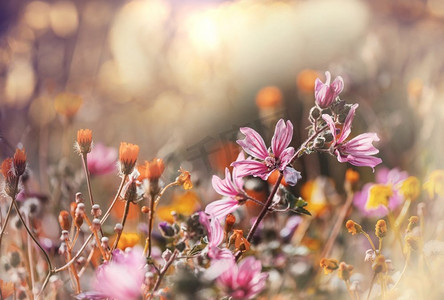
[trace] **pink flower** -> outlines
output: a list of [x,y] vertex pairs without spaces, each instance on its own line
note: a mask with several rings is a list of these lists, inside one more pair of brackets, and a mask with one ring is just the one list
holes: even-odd
[[[386,168],[380,168],[376,171],[376,184],[380,184],[391,186],[393,194],[388,201],[388,208],[392,211],[399,207],[403,202],[404,200],[402,196],[399,192],[399,189],[403,181],[408,177],[408,173],[400,170],[396,168],[390,170]],[[366,208],[367,201],[369,197],[370,190],[375,184],[375,183],[366,183],[360,192],[356,192],[353,201],[354,206],[365,216],[370,217],[383,217],[388,214],[388,209],[383,205],[378,206],[380,207],[374,209],[370,209]]]
[[245,135],[245,140],[238,140],[237,142],[244,150],[247,153],[258,160],[249,159],[233,162],[232,165],[238,168],[238,176],[243,176],[251,175],[266,180],[273,171],[277,169],[283,173],[286,182],[290,185],[295,185],[301,177],[300,173],[291,167],[290,164],[293,158],[295,151],[293,147],[288,147],[292,139],[293,131],[293,124],[289,121],[286,122],[282,119],[277,123],[271,144],[271,152],[268,151],[262,138],[256,131],[245,126],[239,130]]
[[208,256],[211,260],[211,266],[205,271],[204,276],[207,280],[212,280],[216,278],[221,274],[230,268],[235,263],[235,259],[231,251],[225,248],[221,249],[218,247],[222,242],[224,238],[224,231],[219,221],[216,217],[212,216],[210,221],[206,213],[200,212],[199,216],[199,220],[201,224],[205,227],[207,231],[208,243]]
[[128,252],[123,252],[119,250],[114,250],[112,261],[105,263],[98,268],[96,272],[96,276],[94,284],[95,291],[104,295],[112,299],[121,300],[126,300],[137,299],[141,297],[141,289],[145,276],[145,271],[144,269],[145,261],[142,250],[139,248],[134,248]]
[[[213,216],[217,218],[224,218],[228,214],[234,211],[241,205],[242,201],[246,201],[246,194],[243,188],[243,182],[242,177],[237,176],[237,169],[235,166],[233,169],[233,174],[231,175],[228,168],[225,169],[225,179],[222,179],[215,175],[213,175],[212,182],[213,187],[216,192],[225,197],[220,200],[215,201],[207,205],[205,211],[208,214]],[[244,154],[240,153],[236,161],[240,161],[245,159]]]
[[326,78],[326,82],[324,83],[318,78],[316,79],[315,84],[315,98],[317,106],[321,108],[326,108],[330,106],[335,100],[338,95],[342,92],[344,85],[343,79],[339,76],[335,78],[335,79],[330,85],[331,76],[329,71],[325,72]]
[[88,154],[87,161],[88,168],[91,175],[101,175],[106,174],[112,172],[116,170],[117,154],[117,150],[111,147],[109,148],[99,143],[94,145],[94,146],[90,153]]
[[334,139],[330,148],[335,155],[336,155],[339,162],[348,162],[353,165],[358,166],[368,166],[374,169],[374,167],[382,162],[380,158],[371,156],[380,152],[379,150],[372,145],[373,141],[379,141],[379,138],[376,133],[365,133],[357,136],[349,141],[345,141],[351,132],[351,126],[358,104],[354,104],[351,108],[347,116],[342,129],[337,136],[337,130],[335,126],[335,122],[330,115],[324,114],[321,116],[327,123],[334,138]]
[[264,273],[261,273],[261,262],[253,257],[247,257],[237,265],[235,263],[230,269],[225,272],[217,279],[217,283],[224,292],[233,299],[250,299],[258,295],[265,287],[268,274]]

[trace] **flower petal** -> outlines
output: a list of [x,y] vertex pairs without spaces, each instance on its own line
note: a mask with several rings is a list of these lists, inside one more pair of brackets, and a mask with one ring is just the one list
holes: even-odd
[[254,157],[263,160],[268,156],[268,152],[264,141],[260,135],[256,131],[251,128],[243,127],[239,130],[245,135],[245,139],[241,140],[237,140],[237,143],[243,148],[245,152]]
[[351,108],[348,114],[344,123],[343,128],[340,135],[337,140],[338,145],[339,144],[343,143],[345,139],[349,136],[351,132],[351,128],[352,122],[354,118],[355,112],[359,105],[358,104],[354,104]]
[[283,119],[280,119],[276,125],[274,135],[273,134],[271,145],[273,153],[276,157],[280,157],[282,152],[287,148],[290,143],[292,139],[293,133],[293,125],[289,120],[285,123]]
[[237,200],[230,198],[223,198],[223,199],[212,202],[206,206],[205,211],[206,214],[212,215],[216,218],[223,218],[228,214],[236,210],[239,206],[239,204]]
[[232,164],[236,169],[236,175],[239,176],[243,177],[251,175],[257,177],[259,177],[265,180],[267,179],[270,172],[268,168],[264,163],[252,160],[245,160],[243,161],[237,161],[232,163]]
[[285,181],[290,185],[293,186],[302,178],[301,173],[295,170],[294,168],[290,167],[286,167],[283,172]]

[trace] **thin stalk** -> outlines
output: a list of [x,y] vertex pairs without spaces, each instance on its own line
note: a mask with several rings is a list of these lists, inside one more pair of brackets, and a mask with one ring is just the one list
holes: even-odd
[[3,235],[8,224],[8,223],[11,213],[13,205],[12,200],[9,206],[7,213],[4,224],[3,225],[0,232],[0,254],[1,252],[1,246]]
[[129,175],[124,175],[122,178],[122,180],[118,189],[118,191],[115,196],[110,206],[104,215],[101,220],[101,224],[103,224],[109,216],[111,211],[115,204],[119,196],[120,195],[123,188],[125,182],[128,176]]
[[394,290],[399,283],[403,277],[408,266],[410,261],[410,251],[408,251],[404,267],[396,283],[393,285],[392,290]]
[[91,260],[93,256],[95,250],[96,249],[92,248],[88,256],[84,265],[80,271],[79,270],[78,276],[81,277],[85,271]]
[[370,237],[366,232],[362,231],[362,233],[368,240],[373,250],[376,251],[376,248],[373,242]]
[[344,282],[345,282],[347,290],[351,299],[351,300],[355,300],[354,295],[350,288],[350,284],[349,280],[345,280]]
[[147,258],[151,257],[152,247],[151,237],[152,233],[154,219],[154,215],[155,199],[156,194],[155,192],[151,192],[150,199],[150,209],[148,215],[148,235],[146,240],[146,244],[147,244],[145,248],[149,248],[147,250]]
[[[283,178],[283,174],[281,171],[277,180],[273,188],[273,189],[264,205],[263,206],[261,211],[259,215],[255,221],[246,238],[249,243],[262,220],[268,212],[269,208],[272,203],[274,197]],[[240,256],[241,256],[242,252],[238,252],[236,255],[236,261],[239,260]]]
[[291,161],[295,160],[295,159],[300,157],[306,149],[306,146],[313,140],[322,132],[329,127],[326,125],[317,130],[301,145],[292,158]]
[[125,202],[124,211],[121,223],[122,227],[122,228],[121,232],[120,230],[117,236],[113,248],[112,246],[112,250],[116,249],[122,233],[124,229],[125,224],[129,211],[130,201],[126,200]]
[[[35,298],[34,289],[35,285],[34,266],[33,260],[31,243],[31,239],[29,235],[27,235],[27,249],[29,265],[29,269],[31,282],[31,288],[32,298]],[[26,216],[26,220],[28,223],[29,225],[29,217],[28,215],[24,215]]]
[[369,291],[367,296],[367,300],[371,299],[370,298],[371,292],[374,285],[375,280],[377,273],[374,273],[374,274],[371,281]]
[[95,205],[94,204],[93,196],[92,191],[90,180],[90,173],[88,169],[87,162],[87,153],[82,153],[81,158],[82,156],[82,160],[83,168],[84,170],[87,183],[88,193],[90,201],[91,206]]
[[345,205],[342,208],[339,214],[339,216],[331,232],[328,240],[324,247],[324,249],[321,255],[321,258],[329,256],[332,248],[342,226],[344,220],[351,205],[353,201],[353,193],[348,193]]
[[172,263],[175,259],[178,254],[179,253],[177,249],[173,252],[173,253],[170,258],[161,269],[154,286],[152,291],[149,297],[149,299],[153,299],[154,294],[158,289],[163,278],[168,269],[171,265]]
[[98,232],[94,227],[94,226],[87,216],[88,215],[84,214],[84,219],[87,223],[91,230],[95,238],[97,246],[99,249],[105,261],[106,260],[110,259],[106,252],[104,248],[102,247],[100,238],[98,234]]

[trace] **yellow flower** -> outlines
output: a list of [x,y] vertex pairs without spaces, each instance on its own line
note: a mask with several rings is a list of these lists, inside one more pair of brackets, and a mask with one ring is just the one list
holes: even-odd
[[139,234],[135,233],[127,233],[123,232],[118,243],[118,248],[124,250],[129,247],[133,247],[139,243],[140,239],[140,238]]
[[363,232],[361,225],[360,225],[352,220],[348,220],[346,223],[346,228],[349,230],[347,231],[353,235],[358,234],[362,232]]
[[73,94],[69,93],[61,93],[56,96],[54,104],[54,109],[55,107],[56,112],[67,117],[69,119],[73,117],[78,111],[83,103],[83,99],[78,95]]
[[436,195],[439,196],[443,197],[444,195],[444,170],[434,170],[429,176],[427,180],[424,184],[423,187],[427,192],[429,196],[432,200]]
[[161,219],[170,223],[174,223],[174,217],[170,214],[174,211],[178,214],[183,214],[181,215],[189,216],[200,208],[200,202],[199,198],[196,193],[191,191],[188,191],[180,195],[175,196],[171,204],[166,206],[159,206],[156,211],[156,215]]
[[307,181],[301,188],[301,196],[308,204],[308,208],[311,213],[315,216],[321,215],[326,209],[328,205],[327,198],[325,191],[330,188],[333,184],[329,178],[319,177],[314,180]]
[[181,168],[180,168],[179,172],[181,173],[176,179],[177,183],[183,186],[184,189],[187,190],[191,189],[193,186],[193,185],[191,181],[191,176],[189,172]]
[[402,182],[400,189],[400,193],[404,196],[405,199],[408,199],[412,201],[416,200],[419,197],[420,193],[420,182],[418,178],[413,176],[410,176]]
[[388,206],[388,202],[390,197],[393,195],[393,191],[391,185],[375,184],[370,188],[369,192],[369,196],[367,200],[366,207],[366,209],[375,209],[382,205],[386,207]]
[[324,274],[328,274],[339,268],[339,264],[337,260],[336,259],[332,259],[322,258],[320,262],[320,268],[321,266],[324,270]]

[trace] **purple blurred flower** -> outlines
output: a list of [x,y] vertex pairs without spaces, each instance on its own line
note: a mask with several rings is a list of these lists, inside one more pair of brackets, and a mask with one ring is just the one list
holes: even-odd
[[228,270],[218,277],[217,283],[224,292],[233,299],[250,299],[258,295],[265,287],[266,283],[267,273],[261,273],[261,262],[253,257],[247,257],[237,265],[235,264]]
[[261,178],[266,181],[270,174],[276,169],[283,172],[285,180],[289,185],[295,185],[301,177],[300,172],[296,171],[290,164],[296,151],[293,147],[288,147],[292,139],[293,131],[293,125],[289,120],[285,123],[283,119],[280,119],[277,124],[275,130],[271,143],[271,152],[268,151],[262,138],[255,130],[247,127],[243,127],[239,130],[245,135],[245,140],[238,140],[237,142],[243,149],[247,153],[260,161],[250,159],[233,162],[232,165],[238,169],[238,176],[243,177],[249,175]]
[[88,154],[87,161],[88,168],[91,175],[101,175],[106,174],[112,172],[116,170],[117,154],[117,149],[110,147],[109,148],[100,143],[96,143],[90,153]]
[[144,267],[145,263],[143,252],[140,248],[134,248],[129,251],[125,252],[118,250],[113,251],[113,257],[112,261],[106,262],[97,269],[96,274],[96,278],[94,284],[94,290],[112,299],[123,300],[137,299],[141,297],[141,289],[145,276],[145,271]]
[[334,139],[330,147],[336,156],[339,162],[348,162],[353,165],[358,166],[368,166],[374,169],[374,167],[382,162],[380,158],[372,156],[373,155],[379,153],[379,150],[372,145],[373,141],[379,141],[379,138],[376,133],[365,133],[357,136],[349,141],[345,141],[351,133],[351,127],[358,104],[354,104],[351,108],[347,116],[342,129],[338,136],[335,122],[330,115],[324,114],[321,116],[326,122],[329,127]]
[[[213,175],[212,182],[213,187],[216,192],[225,197],[206,205],[205,211],[207,214],[215,216],[217,218],[224,218],[228,214],[232,212],[237,209],[240,205],[242,200],[246,200],[246,194],[243,188],[243,179],[237,175],[237,169],[235,166],[233,169],[233,174],[231,175],[228,168],[225,169],[225,179],[222,179],[215,175]],[[245,159],[244,154],[241,152],[238,157],[237,161]]]
[[366,208],[367,201],[369,197],[369,193],[371,188],[377,184],[381,184],[389,186],[392,188],[392,195],[388,201],[388,208],[392,211],[396,209],[399,205],[403,203],[404,199],[399,192],[400,187],[402,182],[408,177],[408,173],[400,170],[396,168],[390,170],[386,168],[379,168],[376,172],[376,183],[369,183],[365,184],[361,191],[355,193],[353,202],[355,207],[365,216],[370,217],[382,217],[388,214],[388,210],[386,206],[382,205],[375,209],[370,209]]
[[315,84],[315,98],[317,106],[321,108],[326,108],[330,106],[334,102],[336,98],[342,91],[344,87],[344,83],[342,77],[338,76],[334,80],[330,85],[331,77],[330,72],[325,72],[326,78],[325,84],[318,78],[316,79]]

